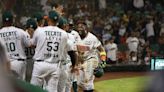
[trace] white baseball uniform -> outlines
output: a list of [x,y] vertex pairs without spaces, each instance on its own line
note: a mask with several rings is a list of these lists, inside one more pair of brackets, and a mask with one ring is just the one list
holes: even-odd
[[77,45],[77,50],[78,48],[79,53],[83,59],[84,61],[84,63],[82,65],[83,70],[81,71],[80,72],[80,76],[79,80],[80,79],[78,84],[84,89],[82,90],[93,90],[94,88],[94,83],[93,85],[94,77],[93,72],[94,68],[96,68],[98,64],[98,60],[97,47],[101,46],[101,42],[91,33],[89,32],[85,38],[80,41]]
[[13,26],[8,26],[10,27],[3,27],[0,31],[0,37],[4,42],[6,46],[7,50],[7,53],[10,59],[11,63],[11,69],[16,72],[21,79],[25,79],[26,64],[25,60],[26,61],[25,47],[29,47],[31,45],[30,40],[29,34],[27,33],[23,30]]
[[[70,72],[71,68],[70,68],[72,64],[71,65],[71,60],[69,55],[67,54],[65,58],[65,63],[64,61],[61,65],[61,69],[59,81],[58,88],[58,92],[70,92],[71,90],[71,84],[70,77],[71,73]],[[68,44],[72,44],[73,49],[71,49],[75,51],[76,49],[74,36],[72,34],[68,33],[67,32],[68,36]]]
[[36,46],[35,53],[34,57],[32,58],[36,61],[34,63],[34,67],[32,75],[31,83],[35,85],[42,86],[43,84],[43,82],[44,78],[47,82],[47,84],[46,88],[48,91],[49,92],[58,92],[57,89],[60,73],[60,65],[63,61],[64,63],[64,59],[67,54],[67,50],[72,50],[71,45],[67,43],[68,38],[68,34],[63,30],[55,26],[48,26],[36,30],[34,33],[32,41],[32,44]]
[[[65,92],[71,92],[72,83],[75,82],[77,82],[77,77],[79,77],[75,74],[77,73],[71,73],[70,70],[71,62],[70,62],[70,58],[67,58],[67,59],[69,62],[67,65],[67,69],[65,69],[69,71],[67,71],[68,73],[68,78],[66,84]],[[73,39],[72,37],[69,37],[71,41],[74,41],[75,45],[76,46],[76,45],[81,39],[77,31],[73,30],[71,30],[71,32],[69,34],[73,35]],[[74,48],[77,49],[76,47]]]

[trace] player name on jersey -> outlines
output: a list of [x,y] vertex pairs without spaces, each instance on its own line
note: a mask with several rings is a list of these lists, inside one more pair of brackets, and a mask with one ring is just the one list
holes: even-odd
[[3,37],[16,36],[16,31],[12,31],[14,32],[8,32],[0,33],[0,36]]
[[46,36],[46,40],[56,40],[60,41],[61,40],[60,36],[61,38],[61,32],[48,31],[45,31]]
[[49,54],[44,54],[44,57],[51,57],[58,58],[59,57],[58,54],[54,54],[48,53]]
[[13,32],[8,32],[0,33],[0,37],[5,39],[4,40],[4,41],[11,40],[18,39],[17,34],[17,32],[15,31],[11,31]]
[[61,36],[61,32],[48,31],[45,31],[46,35],[49,36]]

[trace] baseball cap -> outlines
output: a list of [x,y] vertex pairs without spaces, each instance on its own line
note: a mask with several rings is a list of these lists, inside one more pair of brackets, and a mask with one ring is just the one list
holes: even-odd
[[37,22],[43,19],[44,19],[44,17],[42,13],[38,12],[34,14],[33,17]]
[[8,21],[12,21],[13,19],[13,14],[9,11],[5,11],[2,16],[2,20],[6,22]]
[[63,17],[61,17],[58,21],[58,26],[62,26],[68,24],[67,20]]
[[37,24],[35,20],[33,19],[28,19],[26,23],[26,28],[33,28],[35,30],[37,28]]
[[49,15],[49,18],[54,20],[57,21],[59,17],[59,14],[58,13],[54,11],[50,11],[48,17]]

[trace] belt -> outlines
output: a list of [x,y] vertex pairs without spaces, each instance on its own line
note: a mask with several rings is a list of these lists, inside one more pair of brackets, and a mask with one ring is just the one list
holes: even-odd
[[59,63],[61,61],[61,62],[65,60],[58,60],[57,62],[48,62],[44,60],[34,60],[37,62],[42,62],[53,63]]
[[36,60],[36,62],[44,62],[44,60]]
[[16,59],[19,61],[25,61],[25,59]]
[[94,58],[96,57],[94,57],[90,57],[86,59],[83,60],[86,61],[90,59]]

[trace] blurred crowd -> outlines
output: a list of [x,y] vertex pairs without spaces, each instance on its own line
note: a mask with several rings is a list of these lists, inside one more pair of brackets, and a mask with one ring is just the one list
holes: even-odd
[[[69,22],[73,22],[74,24],[80,19],[85,20],[89,30],[97,36],[102,42],[107,51],[108,61],[113,64],[117,63],[144,64],[148,64],[152,56],[164,56],[164,8],[163,6],[164,2],[159,0],[160,1],[150,0],[96,0],[92,0],[89,2],[86,0],[55,0],[55,1],[60,1],[60,4],[64,5],[63,6],[63,15],[67,18]],[[26,20],[36,11],[40,11],[44,12],[45,15],[54,8],[51,6],[56,6],[57,4],[53,2],[54,0],[40,0],[40,2],[33,2],[28,5],[31,5],[25,8],[27,8],[24,14],[21,14],[21,17],[16,20],[16,25],[23,28],[26,23]]]

